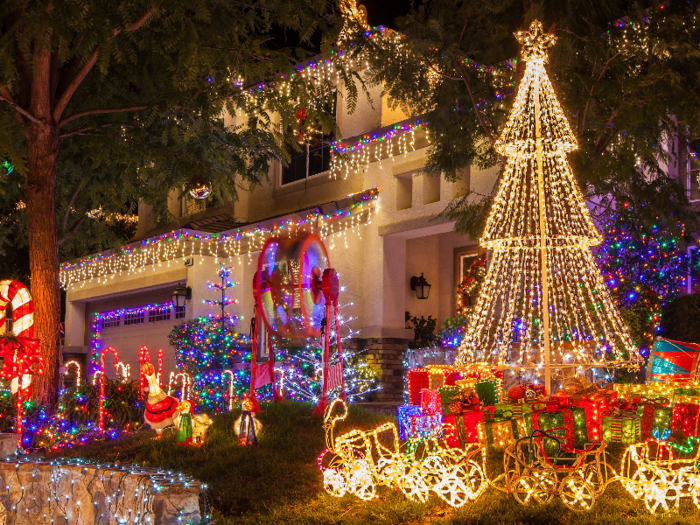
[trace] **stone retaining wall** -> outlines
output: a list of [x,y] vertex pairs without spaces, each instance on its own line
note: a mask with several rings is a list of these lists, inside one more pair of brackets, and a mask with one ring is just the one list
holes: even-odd
[[143,524],[163,525],[197,523],[201,522],[200,507],[201,483],[181,475],[166,473],[160,470],[118,465],[99,465],[73,461],[50,462],[9,459],[0,463],[0,524],[12,525],[59,524],[82,525]]

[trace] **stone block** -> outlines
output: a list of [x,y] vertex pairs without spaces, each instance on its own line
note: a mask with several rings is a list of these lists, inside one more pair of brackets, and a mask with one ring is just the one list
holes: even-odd
[[18,434],[12,433],[0,433],[0,458],[4,459],[13,456],[17,453],[18,447]]
[[[0,496],[0,502],[6,511],[6,524],[11,525],[28,525],[38,523],[93,523],[103,525],[122,523],[150,523],[154,525],[173,525],[177,523],[201,522],[199,501],[203,486],[197,481],[177,474],[168,474],[162,471],[125,465],[104,466],[72,461],[9,461],[0,463],[0,483],[7,488]],[[36,520],[43,515],[43,521]]]

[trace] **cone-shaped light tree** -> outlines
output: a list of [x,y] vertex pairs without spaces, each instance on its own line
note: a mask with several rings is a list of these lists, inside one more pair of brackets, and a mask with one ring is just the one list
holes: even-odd
[[521,44],[526,69],[509,119],[495,147],[508,160],[480,244],[493,251],[487,276],[459,352],[458,362],[462,364],[480,363],[519,373],[528,372],[544,379],[546,387],[551,392],[552,381],[573,375],[591,367],[635,366],[637,353],[589,249],[602,241],[571,171],[565,154],[577,148],[575,138],[557,100],[544,66],[547,61],[547,49],[557,41],[553,35],[544,34],[540,22],[534,20],[528,32],[515,33]]

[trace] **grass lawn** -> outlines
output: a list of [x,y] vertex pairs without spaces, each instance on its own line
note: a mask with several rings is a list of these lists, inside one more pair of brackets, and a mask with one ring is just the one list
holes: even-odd
[[[166,432],[161,440],[153,440],[153,433],[143,432],[115,442],[97,443],[60,451],[61,457],[76,457],[105,462],[129,462],[186,473],[208,484],[207,494],[217,524],[408,524],[540,524],[584,525],[589,524],[661,524],[700,523],[700,513],[687,498],[682,500],[680,514],[666,518],[652,517],[641,502],[634,500],[617,482],[610,485],[591,511],[579,513],[569,511],[558,498],[539,508],[523,507],[508,495],[490,488],[475,502],[454,510],[433,494],[426,504],[409,502],[401,493],[382,488],[378,498],[366,503],[352,496],[334,498],[324,492],[316,458],[325,447],[324,434],[320,420],[310,418],[312,405],[297,403],[266,406],[258,418],[263,424],[258,448],[246,448],[238,444],[232,425],[240,411],[215,417],[204,446],[196,448],[176,446],[174,433]],[[390,418],[352,407],[348,420],[339,426],[336,436],[351,428],[372,428]],[[495,477],[502,462],[500,453],[490,461],[489,477]],[[618,468],[622,447],[610,447],[613,467]]]

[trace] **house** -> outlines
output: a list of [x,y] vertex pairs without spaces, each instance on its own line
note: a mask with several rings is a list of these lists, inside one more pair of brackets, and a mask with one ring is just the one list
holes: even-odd
[[[216,271],[220,264],[234,267],[231,278],[241,284],[232,294],[240,303],[230,307],[231,313],[244,316],[236,329],[246,333],[254,307],[251,287],[260,248],[273,231],[286,236],[297,229],[319,233],[328,248],[331,265],[339,272],[343,291],[340,301],[354,319],[355,347],[368,349],[370,361],[382,367],[380,399],[400,400],[403,384],[402,353],[415,334],[405,327],[406,312],[418,317],[431,315],[441,320],[454,314],[456,285],[478,250],[476,241],[453,232],[453,223],[435,218],[452,199],[470,189],[486,194],[491,191],[498,170],[466,170],[461,182],[449,183],[424,171],[427,143],[422,121],[409,119],[397,109],[392,109],[377,85],[369,91],[373,104],[361,101],[353,114],[348,111],[342,86],[337,86],[336,120],[344,140],[333,147],[352,150],[351,157],[362,162],[361,169],[334,167],[330,141],[322,141],[294,157],[288,168],[274,163],[269,172],[270,183],[239,194],[239,200],[207,208],[207,200],[181,199],[173,191],[167,205],[178,222],[160,226],[152,223],[149,206],[139,205],[137,239],[119,253],[103,253],[62,265],[61,282],[67,291],[64,356],[89,362],[89,355],[110,346],[119,351],[119,359],[137,371],[140,347],[147,346],[154,361],[157,349],[163,348],[164,378],[175,370],[174,355],[167,338],[174,324],[212,311],[201,300],[213,297],[206,283],[217,279]],[[171,309],[171,295],[179,284],[191,289],[191,298],[184,309]],[[418,299],[410,285],[411,277],[422,275],[431,286],[427,299]],[[234,124],[235,118],[227,114],[225,124]]]
[[[344,85],[336,85],[335,116],[343,140],[335,144],[322,137],[294,155],[288,166],[270,165],[269,182],[239,194],[239,199],[217,207],[207,206],[206,189],[195,198],[171,193],[167,206],[178,221],[166,225],[153,223],[150,207],[140,204],[137,240],[118,253],[102,253],[62,265],[61,282],[66,289],[66,331],[64,356],[81,360],[93,374],[96,353],[109,346],[118,351],[120,360],[138,370],[140,348],[148,347],[154,360],[157,349],[163,349],[163,373],[166,378],[175,370],[174,354],[167,337],[175,324],[211,312],[202,300],[213,297],[205,283],[216,280],[216,269],[222,264],[233,267],[231,278],[241,284],[233,293],[239,304],[230,306],[230,312],[243,317],[236,329],[247,333],[254,308],[252,283],[259,253],[266,239],[274,235],[286,236],[301,232],[314,232],[323,239],[329,251],[330,265],[338,271],[343,289],[340,300],[353,320],[353,347],[367,350],[369,361],[381,369],[382,390],[379,400],[400,401],[403,388],[403,353],[415,335],[405,324],[406,315],[436,317],[439,322],[455,313],[455,289],[479,251],[478,240],[454,233],[454,223],[437,217],[452,199],[470,190],[482,194],[490,194],[499,169],[467,169],[459,182],[447,183],[439,176],[425,171],[428,144],[421,119],[409,119],[383,97],[380,85],[369,89],[373,104],[361,100],[355,113],[348,110]],[[692,200],[699,198],[693,163],[681,157],[670,169],[684,184]],[[171,295],[178,286],[192,291],[185,308],[172,308]],[[432,286],[426,298],[420,298],[410,285],[413,277],[423,276]],[[324,62],[309,64],[307,71],[323,70]],[[348,153],[350,161],[339,161],[335,151]],[[225,114],[225,125],[234,125],[237,117]]]

